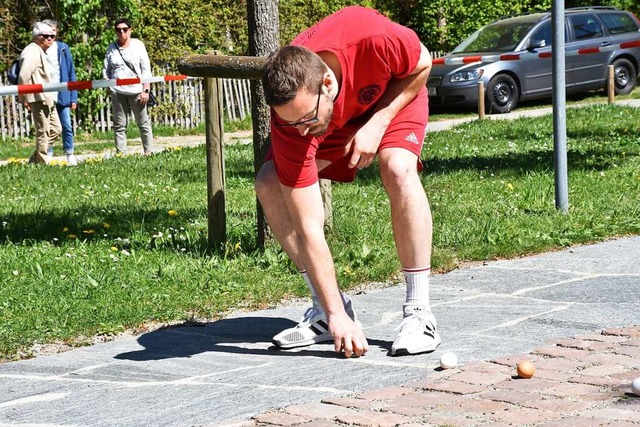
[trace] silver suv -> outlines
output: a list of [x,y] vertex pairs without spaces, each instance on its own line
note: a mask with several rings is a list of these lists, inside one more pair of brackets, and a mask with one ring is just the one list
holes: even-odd
[[[431,105],[478,105],[478,82],[482,80],[486,89],[486,108],[489,113],[508,113],[522,100],[550,97],[552,93],[552,45],[551,12],[528,14],[499,20],[481,28],[456,47],[449,55],[435,60],[427,85]],[[614,65],[616,94],[626,94],[632,91],[636,84],[640,62],[640,20],[631,13],[611,7],[568,8],[565,12],[566,70],[566,88],[568,93],[577,93],[607,87],[607,65]]]

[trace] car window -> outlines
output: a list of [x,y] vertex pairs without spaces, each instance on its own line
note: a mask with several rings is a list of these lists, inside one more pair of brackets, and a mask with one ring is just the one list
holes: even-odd
[[617,34],[629,32],[635,32],[639,29],[637,24],[632,17],[627,14],[623,13],[603,13],[599,15],[599,16],[611,34]]
[[[532,43],[533,42],[537,43],[541,46],[548,47],[552,45],[553,38],[552,27],[551,22],[546,22],[537,29],[532,35],[530,39]],[[540,44],[544,40],[544,45]]]
[[512,51],[532,27],[536,22],[499,22],[487,25],[476,32],[454,49],[452,53],[491,52],[507,52]]
[[593,14],[585,14],[581,15],[572,15],[568,17],[576,40],[584,40],[596,37],[601,37],[604,33],[602,25]]

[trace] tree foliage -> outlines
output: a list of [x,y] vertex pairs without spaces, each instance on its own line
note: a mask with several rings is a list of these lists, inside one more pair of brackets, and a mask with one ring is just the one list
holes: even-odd
[[399,0],[395,1],[385,1],[385,6],[393,19],[414,29],[428,48],[435,51],[449,51],[476,30],[482,26],[503,16],[549,9],[551,5],[551,0],[521,0],[517,1],[503,0],[477,0],[473,2],[461,0],[457,1],[447,0]]

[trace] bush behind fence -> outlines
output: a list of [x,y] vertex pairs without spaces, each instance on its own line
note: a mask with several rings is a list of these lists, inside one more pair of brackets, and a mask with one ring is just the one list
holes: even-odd
[[[151,84],[151,89],[159,101],[159,105],[149,109],[153,125],[164,125],[181,128],[194,128],[205,121],[203,78],[189,78],[185,80]],[[29,111],[19,102],[17,95],[0,97],[0,133],[2,139],[28,137],[33,127],[32,119]],[[223,106],[225,119],[232,121],[244,119],[251,111],[249,80],[229,79],[223,79]],[[102,92],[98,95],[100,108],[95,112],[82,114],[79,110],[72,114],[74,132],[79,127],[100,131],[110,131],[112,126],[111,100],[107,89],[96,89]],[[8,85],[5,72],[0,77],[0,85]]]

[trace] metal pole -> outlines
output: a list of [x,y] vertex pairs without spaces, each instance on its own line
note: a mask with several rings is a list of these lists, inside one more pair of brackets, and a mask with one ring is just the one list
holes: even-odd
[[566,95],[565,90],[566,86],[565,69],[565,33],[564,10],[564,0],[553,0],[552,15],[553,45],[553,73],[554,77],[553,96],[554,153],[555,187],[555,207],[565,214],[569,209],[568,194],[567,156],[566,139]]

